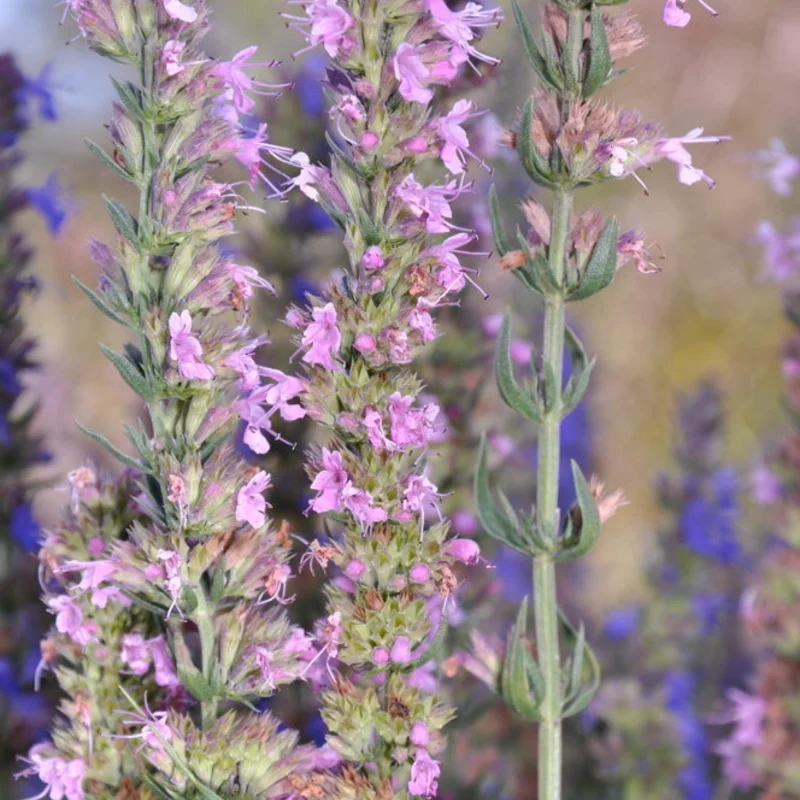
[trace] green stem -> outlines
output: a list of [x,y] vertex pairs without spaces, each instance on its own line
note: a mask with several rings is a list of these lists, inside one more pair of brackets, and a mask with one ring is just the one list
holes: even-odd
[[[538,659],[544,682],[538,752],[539,800],[560,800],[562,749],[561,715],[563,703],[559,646],[555,564],[551,556],[543,555],[534,559],[533,571],[534,589],[534,608]],[[537,515],[540,528],[549,541],[554,542],[559,532],[558,485],[560,458],[560,425],[561,419],[565,314],[565,300],[559,291],[546,297],[545,307],[543,357],[545,374],[553,382],[554,402],[549,408],[539,429],[537,479]],[[549,256],[550,269],[557,283],[563,283],[573,201],[573,190],[561,189],[555,195],[552,219],[552,231]]]

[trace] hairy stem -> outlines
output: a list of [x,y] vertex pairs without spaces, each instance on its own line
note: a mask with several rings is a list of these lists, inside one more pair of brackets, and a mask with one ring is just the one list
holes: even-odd
[[[561,685],[555,564],[549,554],[535,558],[533,567],[535,624],[538,659],[544,682],[538,752],[539,800],[560,800],[562,748],[561,715],[563,698]],[[560,428],[565,316],[565,300],[559,292],[546,297],[543,355],[545,373],[552,382],[554,398],[539,429],[537,480],[537,505],[539,526],[549,540],[553,541],[558,536],[559,522],[558,496],[560,453]],[[572,190],[559,190],[554,198],[550,252],[550,269],[557,282],[564,282],[565,258],[573,201]]]

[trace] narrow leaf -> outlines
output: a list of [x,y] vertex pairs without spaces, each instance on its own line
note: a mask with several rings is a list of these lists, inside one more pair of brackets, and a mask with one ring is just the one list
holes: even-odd
[[487,453],[486,439],[483,435],[480,446],[477,466],[474,479],[474,492],[476,512],[483,528],[488,534],[502,543],[526,555],[533,555],[531,548],[526,545],[519,532],[496,509],[489,485],[488,478]]
[[101,434],[91,430],[76,422],[77,427],[84,433],[106,449],[110,453],[125,465],[139,471],[145,471],[143,465],[124,453],[116,447],[105,437]]
[[529,676],[530,662],[533,661],[525,646],[525,639],[528,611],[528,598],[525,597],[520,606],[515,623],[509,635],[501,675],[501,691],[504,698],[511,708],[524,718],[533,721],[540,719],[539,707],[541,698],[531,691]]
[[562,402],[562,419],[566,418],[580,403],[587,389],[592,372],[596,362],[594,358],[590,360],[581,341],[568,325],[565,330],[565,337],[567,348],[570,354],[572,365],[572,374],[565,390]]
[[151,388],[146,378],[138,367],[129,359],[119,354],[107,347],[101,344],[100,348],[104,355],[110,360],[129,387],[141,397],[146,400],[152,399],[153,393]]
[[145,121],[145,115],[142,107],[140,91],[136,86],[130,83],[123,84],[112,77],[111,80],[118,93],[119,97],[126,109],[134,119],[140,122]]
[[491,225],[496,247],[499,254],[502,258],[510,249],[510,248],[502,223],[496,186],[493,184],[489,191],[489,212]]
[[510,316],[507,311],[504,318],[500,334],[497,342],[495,360],[495,375],[497,384],[501,397],[507,405],[534,422],[541,424],[543,416],[534,398],[518,384],[514,375],[513,364],[510,353],[510,335],[511,323]]
[[123,205],[117,201],[104,195],[103,196],[104,202],[114,225],[119,234],[138,250],[140,249],[139,230],[137,222]]
[[128,182],[138,185],[138,182],[135,177],[125,170],[98,145],[90,139],[86,138],[84,140],[92,153],[100,160],[102,164],[116,173]]
[[609,77],[613,64],[610,52],[606,31],[601,12],[598,7],[593,5],[591,11],[591,26],[588,63],[583,83],[583,97],[588,98],[605,84]]
[[567,295],[567,300],[571,301],[584,299],[590,297],[610,285],[616,275],[617,267],[618,226],[615,219],[611,217],[606,224],[600,234],[576,287]]
[[558,85],[554,84],[547,64],[539,49],[532,31],[528,22],[517,1],[512,0],[512,6],[514,17],[522,39],[524,48],[529,61],[539,78],[547,84],[556,89],[563,88]]
[[130,323],[109,306],[100,295],[81,282],[74,274],[72,278],[73,283],[77,286],[104,315],[116,322],[126,327],[131,327]]
[[594,545],[599,537],[601,526],[601,522],[597,505],[586,480],[580,468],[576,462],[572,460],[571,465],[576,493],[578,508],[580,512],[580,525],[573,533],[570,541],[566,541],[565,546],[556,556],[558,561],[577,559],[586,554]]

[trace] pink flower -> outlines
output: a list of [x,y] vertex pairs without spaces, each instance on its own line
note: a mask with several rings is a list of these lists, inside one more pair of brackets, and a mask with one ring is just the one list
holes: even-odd
[[202,360],[203,350],[199,340],[191,335],[192,325],[192,319],[188,310],[184,310],[180,315],[176,312],[172,313],[169,319],[170,345],[169,354],[172,361],[177,362],[179,374],[187,380],[194,380],[207,381],[214,378],[214,370]]
[[67,594],[48,598],[46,602],[51,612],[56,614],[56,628],[59,632],[67,635],[84,648],[89,642],[96,641],[97,627],[93,622],[85,622],[81,609]]
[[416,745],[418,747],[425,747],[429,744],[430,738],[428,727],[422,722],[415,722],[411,729],[409,738],[412,744]]
[[431,574],[430,568],[427,565],[419,563],[410,569],[409,576],[412,582],[419,583],[426,583],[430,580]]
[[388,517],[387,513],[384,509],[374,506],[371,494],[365,490],[355,487],[349,480],[342,489],[340,495],[342,504],[355,518],[361,525],[368,528],[375,523],[386,521]]
[[440,769],[438,762],[432,758],[425,749],[419,748],[416,753],[416,757],[411,769],[411,777],[408,787],[409,793],[414,796],[433,797],[437,794]]
[[429,342],[435,340],[437,336],[436,326],[430,313],[418,307],[409,314],[408,322],[410,327],[420,332],[423,342]]
[[367,569],[366,565],[361,560],[355,559],[350,561],[345,569],[345,573],[351,580],[357,580]]
[[248,59],[256,53],[258,47],[252,46],[238,52],[231,61],[219,63],[212,72],[221,82],[225,88],[232,91],[234,107],[241,113],[249,113],[255,106],[255,101],[246,93],[251,92],[257,94],[274,96],[281,87],[256,81],[248,76],[245,71],[245,67],[272,67],[280,62],[273,61],[247,64]]
[[428,233],[447,233],[451,226],[448,221],[452,216],[450,204],[462,192],[462,188],[454,182],[443,185],[432,184],[426,187],[419,183],[412,173],[404,179],[402,183],[395,190],[398,198],[405,203],[413,216],[425,222]]
[[181,613],[178,604],[180,598],[183,590],[182,567],[183,560],[181,556],[178,552],[169,550],[159,550],[156,557],[163,563],[163,567],[165,583],[165,588],[171,599],[171,604],[166,615],[167,619],[175,608]]
[[319,202],[320,196],[317,186],[323,169],[311,164],[308,155],[302,152],[297,152],[290,159],[293,165],[300,168],[299,174],[290,183],[290,188],[299,188],[304,195],[315,202]]
[[445,553],[455,559],[467,564],[476,564],[480,559],[480,547],[475,541],[468,539],[457,538],[449,541],[445,548]]
[[321,43],[328,54],[332,58],[336,58],[341,50],[349,50],[352,46],[352,40],[345,35],[354,26],[354,19],[346,10],[340,6],[337,0],[315,0],[309,7],[307,11],[311,21],[309,41],[313,47]]
[[272,285],[261,276],[256,269],[250,266],[244,266],[231,262],[226,265],[229,276],[236,286],[240,297],[247,302],[254,294],[254,288],[266,288],[271,294],[275,295],[276,291]]
[[502,9],[485,9],[476,3],[468,2],[461,11],[451,11],[443,0],[425,0],[425,6],[430,13],[441,35],[453,43],[455,52],[451,54],[450,61],[454,66],[470,58],[490,64],[497,64],[500,60],[482,53],[474,47],[475,33],[473,29],[497,25],[503,17]]
[[296,56],[322,43],[330,58],[337,58],[340,53],[348,53],[356,43],[348,34],[355,21],[346,9],[340,6],[337,0],[301,0],[301,4],[306,6],[307,18],[283,14],[284,17],[290,20],[290,26],[300,30],[309,42],[309,47],[294,54]]
[[361,260],[361,264],[365,270],[371,271],[383,269],[385,267],[386,263],[383,252],[379,246],[369,246],[366,250]]
[[430,76],[430,71],[423,63],[419,55],[420,49],[404,41],[397,49],[393,62],[394,72],[399,84],[399,92],[404,99],[410,102],[415,102],[426,104],[432,100],[433,92],[426,84]]
[[260,375],[258,366],[251,354],[252,351],[249,346],[233,353],[223,362],[225,366],[231,369],[239,375],[239,386],[240,390],[245,392],[255,390],[260,384]]
[[343,511],[341,492],[349,480],[349,475],[344,469],[341,453],[323,448],[321,460],[322,469],[315,477],[310,488],[319,494],[310,503],[310,509],[318,513],[324,513],[328,511]]
[[463,99],[457,102],[448,114],[439,118],[436,124],[436,132],[442,142],[441,159],[447,169],[454,175],[464,174],[466,163],[464,155],[470,155],[480,161],[469,149],[469,140],[466,132],[462,126],[465,121],[474,115],[475,104],[471,101]]
[[385,647],[376,647],[372,653],[372,660],[377,665],[383,665],[389,663],[390,659],[390,655],[389,650]]
[[755,502],[760,505],[771,505],[775,503],[780,499],[783,488],[782,482],[779,476],[774,472],[764,463],[759,463],[753,469],[751,475],[751,480],[752,496]]
[[195,9],[179,0],[163,0],[163,5],[166,12],[171,18],[184,22],[193,23],[198,19],[198,13]]
[[81,759],[73,759],[68,761],[60,756],[46,756],[51,750],[51,746],[45,743],[40,743],[32,747],[27,758],[23,759],[32,766],[19,774],[25,776],[36,775],[42,783],[46,785],[45,791],[38,798],[48,797],[52,800],[85,800],[83,784],[87,770],[87,764]]
[[402,396],[398,391],[388,397],[391,437],[395,445],[401,448],[410,447],[424,447],[433,434],[433,425],[439,414],[439,406],[434,403],[427,404],[422,408],[410,408],[414,400],[413,396]]
[[[686,27],[691,19],[691,14],[683,10],[687,0],[666,0],[663,12],[663,21],[668,25],[676,27]],[[718,16],[718,12],[702,0],[697,1],[714,16]]]
[[250,479],[246,485],[239,490],[237,497],[236,512],[236,521],[249,523],[254,528],[260,528],[265,523],[265,512],[268,504],[262,494],[270,485],[270,475],[262,470]]
[[[234,141],[235,157],[248,171],[250,184],[254,189],[260,177],[272,190],[272,197],[282,197],[292,185],[291,181],[283,184],[283,188],[279,187],[268,175],[263,168],[267,168],[280,178],[286,180],[287,176],[278,168],[274,166],[264,157],[264,153],[268,154],[281,163],[289,165],[296,165],[294,151],[290,148],[271,143],[267,132],[268,128],[267,123],[261,123],[253,135],[238,138]],[[275,289],[265,281],[259,285],[265,286],[275,295]]]
[[702,137],[703,128],[695,128],[683,137],[669,138],[660,140],[657,144],[654,153],[658,157],[665,157],[678,165],[679,171],[679,180],[682,184],[690,185],[703,181],[713,188],[716,182],[699,169],[693,166],[691,155],[684,145],[702,143],[718,143],[732,138],[730,136],[714,137]]
[[414,475],[408,479],[404,494],[403,509],[408,512],[413,512],[421,514],[420,525],[422,530],[424,513],[426,506],[433,506],[438,514],[438,500],[442,495],[438,492],[437,487],[424,475]]
[[144,637],[138,633],[126,634],[122,639],[121,660],[128,665],[132,674],[141,676],[147,673],[151,664],[151,656]]
[[302,341],[302,347],[311,346],[302,359],[307,363],[319,365],[327,369],[334,370],[339,369],[334,360],[334,355],[338,354],[341,343],[341,334],[337,326],[337,313],[332,303],[328,303],[323,307],[315,307],[312,313],[314,321],[309,324],[304,333]]
[[395,640],[391,648],[391,660],[395,663],[408,664],[412,659],[411,646],[408,638],[404,636],[398,636]]
[[82,571],[81,580],[77,587],[79,592],[92,591],[91,604],[99,608],[105,608],[109,600],[115,600],[127,608],[132,602],[114,586],[101,586],[117,572],[119,566],[108,560],[98,560],[96,561],[68,561],[61,567],[60,572]]
[[293,421],[306,417],[306,410],[299,404],[290,403],[307,389],[307,383],[302,379],[287,375],[279,370],[264,367],[259,370],[262,375],[268,377],[274,382],[270,385],[265,385],[266,391],[264,398],[267,404],[272,407],[268,410],[269,415],[277,411],[284,420]]
[[754,158],[765,165],[764,176],[774,192],[783,197],[789,197],[792,192],[792,182],[800,176],[800,158],[788,152],[784,143],[777,139],[773,139],[769,148],[754,153]]
[[234,409],[239,416],[247,425],[243,438],[244,443],[254,452],[260,455],[264,455],[271,449],[267,435],[276,436],[270,422],[269,415],[262,407],[265,392],[263,386],[250,395],[237,401],[234,405]]
[[171,654],[166,640],[162,634],[147,641],[147,645],[153,661],[155,672],[154,677],[157,685],[166,688],[173,688],[181,685],[180,680],[176,672]]
[[185,44],[177,40],[168,40],[162,49],[161,58],[166,74],[171,77],[179,74],[184,71],[185,67],[180,61],[180,57],[185,48]]

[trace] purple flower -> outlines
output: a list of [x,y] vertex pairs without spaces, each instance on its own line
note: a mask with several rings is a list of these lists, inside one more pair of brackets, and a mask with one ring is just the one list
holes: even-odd
[[45,221],[51,234],[55,235],[59,233],[67,218],[65,201],[62,195],[63,190],[60,185],[56,174],[52,173],[41,187],[30,187],[25,190],[25,195],[29,205],[38,210]]

